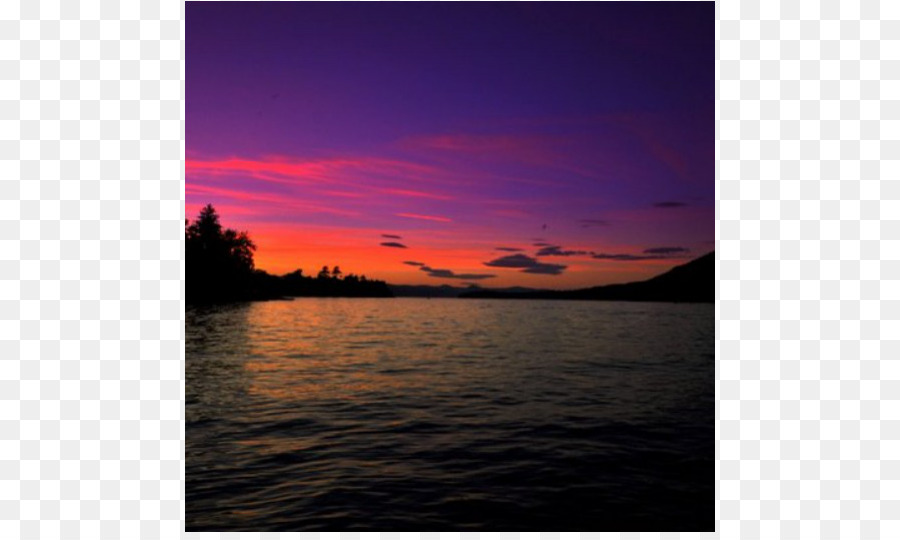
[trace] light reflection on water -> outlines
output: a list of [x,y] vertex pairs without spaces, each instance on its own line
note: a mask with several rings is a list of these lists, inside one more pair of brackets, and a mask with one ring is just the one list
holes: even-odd
[[263,302],[212,308],[188,308],[186,327],[186,484],[187,530],[449,529],[578,530],[711,530],[714,514],[714,306],[643,303],[426,299],[299,299],[289,302]]

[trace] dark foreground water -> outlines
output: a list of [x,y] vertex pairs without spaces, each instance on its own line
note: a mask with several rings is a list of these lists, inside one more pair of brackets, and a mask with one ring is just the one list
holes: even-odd
[[186,530],[712,530],[714,526],[714,306],[706,305],[600,302],[428,299],[299,299],[287,302],[263,302],[186,311]]

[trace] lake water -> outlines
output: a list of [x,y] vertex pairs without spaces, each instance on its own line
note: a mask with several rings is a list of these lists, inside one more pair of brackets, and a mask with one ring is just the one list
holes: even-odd
[[343,299],[305,298],[292,301],[260,302],[212,308],[187,308],[186,322],[186,529],[191,530],[713,530],[714,526],[715,478],[714,373],[714,305],[707,304],[435,299]]

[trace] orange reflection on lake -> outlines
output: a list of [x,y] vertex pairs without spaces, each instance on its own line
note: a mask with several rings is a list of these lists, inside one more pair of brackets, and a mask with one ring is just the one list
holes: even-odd
[[[422,391],[442,385],[431,370],[418,369],[417,364],[427,364],[437,360],[434,350],[437,342],[413,338],[404,332],[393,334],[383,332],[385,320],[372,312],[354,310],[354,302],[343,299],[319,299],[252,304],[248,318],[248,359],[243,366],[249,377],[248,393],[274,400],[296,402],[311,400],[329,400],[350,401],[379,392]],[[297,309],[301,301],[307,309]]]

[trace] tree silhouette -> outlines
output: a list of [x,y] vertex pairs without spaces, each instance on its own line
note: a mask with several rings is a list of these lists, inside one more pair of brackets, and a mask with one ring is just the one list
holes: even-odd
[[201,255],[203,259],[213,259],[217,262],[224,262],[237,269],[251,272],[254,268],[253,253],[256,248],[255,244],[251,241],[246,232],[240,232],[230,229],[223,230],[217,213],[212,205],[208,204],[200,212],[195,222],[186,227],[186,236],[187,248]]
[[246,232],[223,228],[215,208],[210,203],[202,209],[194,222],[186,225],[186,291],[189,298],[202,301],[219,298],[237,298],[244,295],[249,286],[254,267],[253,253],[256,247]]
[[299,269],[280,277],[255,269],[254,258],[255,245],[246,232],[223,228],[218,214],[213,206],[209,204],[202,208],[194,222],[185,221],[186,289],[187,302],[201,303],[271,299],[300,296],[391,297],[392,293],[384,282],[371,280],[351,274],[341,280],[342,272],[339,266],[323,266],[316,278],[304,276],[303,271]]

